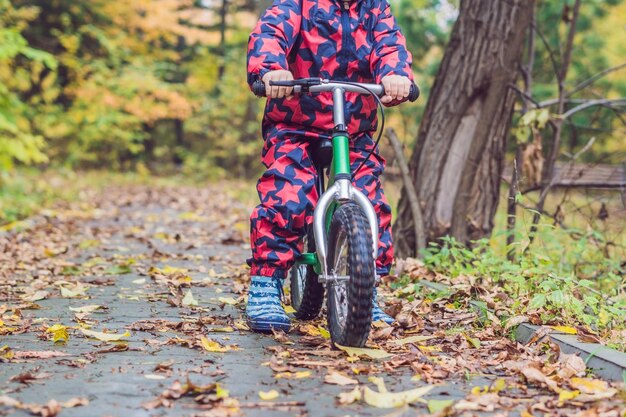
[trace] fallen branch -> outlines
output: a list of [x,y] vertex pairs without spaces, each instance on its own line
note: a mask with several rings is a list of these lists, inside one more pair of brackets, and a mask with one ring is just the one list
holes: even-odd
[[402,176],[403,184],[407,194],[412,215],[413,221],[417,253],[419,254],[419,250],[426,247],[426,242],[424,230],[424,225],[422,213],[418,198],[416,193],[409,173],[409,169],[402,150],[402,146],[395,132],[392,128],[388,128],[385,133],[394,151]]

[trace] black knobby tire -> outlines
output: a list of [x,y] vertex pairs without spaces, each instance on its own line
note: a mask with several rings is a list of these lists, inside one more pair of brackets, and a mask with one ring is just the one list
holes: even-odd
[[327,315],[330,334],[333,342],[344,346],[361,347],[365,345],[370,331],[372,316],[372,303],[375,280],[375,270],[371,234],[369,224],[363,210],[354,203],[347,203],[338,208],[333,217],[329,234],[328,261],[328,274],[347,275],[351,278],[346,281],[338,281],[329,285],[327,293]]
[[[318,282],[318,274],[316,274],[312,266],[308,265],[294,265],[290,271],[290,286],[291,302],[292,306],[295,310],[294,316],[300,320],[311,320],[317,318],[321,310],[324,299],[324,286]],[[305,247],[308,253],[316,253],[316,249],[312,229],[310,226],[306,238]]]

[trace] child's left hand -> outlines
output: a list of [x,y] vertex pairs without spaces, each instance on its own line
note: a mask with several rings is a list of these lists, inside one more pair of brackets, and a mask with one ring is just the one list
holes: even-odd
[[409,96],[410,90],[412,83],[409,77],[397,75],[386,75],[381,81],[385,91],[385,95],[381,99],[382,103],[387,104],[393,101],[401,101]]

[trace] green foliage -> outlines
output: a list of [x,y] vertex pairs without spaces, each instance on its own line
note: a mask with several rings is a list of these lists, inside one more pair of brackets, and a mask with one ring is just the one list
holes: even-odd
[[20,32],[32,17],[32,11],[15,9],[8,0],[0,0],[0,169],[10,169],[16,161],[25,164],[46,162],[47,158],[43,151],[45,144],[43,136],[36,134],[31,126],[30,119],[32,112],[28,105],[22,99],[19,93],[14,90],[19,89],[28,73],[12,71],[20,60],[26,61],[28,65],[44,67],[53,70],[57,67],[57,62],[51,54],[30,47]]
[[[626,17],[626,3],[622,0],[594,0],[582,2],[577,22],[570,67],[564,85],[565,91],[571,91],[581,83],[607,69],[624,63],[623,54],[618,58],[612,56],[616,48],[623,48],[623,31],[610,28],[612,18],[621,23]],[[535,64],[532,72],[533,84],[531,96],[539,102],[556,98],[558,94],[557,72],[561,71],[565,55],[565,46],[572,16],[574,0],[555,1],[539,0],[537,4],[537,17],[535,41]],[[614,110],[601,106],[594,106],[571,117],[563,126],[563,144],[569,154],[574,154],[594,137],[596,141],[593,147],[582,156],[582,160],[587,162],[618,163],[622,162],[626,149],[623,145],[624,127],[623,119]],[[569,96],[565,111],[579,105],[581,99],[613,98],[626,97],[626,69],[622,69],[611,76],[599,78],[588,86]],[[552,137],[550,127],[540,129],[543,138]],[[513,131],[516,137],[521,136],[520,131]],[[554,105],[550,110],[554,113]]]
[[[470,249],[451,238],[444,238],[440,244],[432,244],[424,253],[424,261],[427,267],[450,277],[452,281],[459,276],[472,276],[477,278],[477,286],[490,290],[499,288],[513,300],[511,305],[501,306],[512,315],[537,315],[544,324],[564,324],[588,326],[606,336],[613,330],[622,330],[626,327],[623,318],[626,313],[626,272],[618,260],[605,257],[595,249],[595,241],[603,238],[597,232],[588,232],[579,239],[576,244],[565,249],[557,242],[551,242],[539,249],[529,249],[518,262],[510,262],[494,251],[486,239],[474,243],[474,247]],[[574,234],[580,231],[567,231]]]

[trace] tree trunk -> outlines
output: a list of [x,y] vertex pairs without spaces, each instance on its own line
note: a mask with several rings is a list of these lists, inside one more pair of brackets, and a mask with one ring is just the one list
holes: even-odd
[[[462,0],[459,17],[455,25],[426,108],[411,161],[411,175],[422,206],[427,240],[432,241],[449,234],[464,243],[490,235],[493,226],[493,220],[498,203],[506,140],[514,103],[514,93],[508,86],[515,82],[528,26],[531,22],[534,0],[493,1],[489,0]],[[418,250],[414,237],[411,211],[408,199],[402,194],[398,209],[398,219],[395,225],[396,251],[400,257],[415,256]]]

